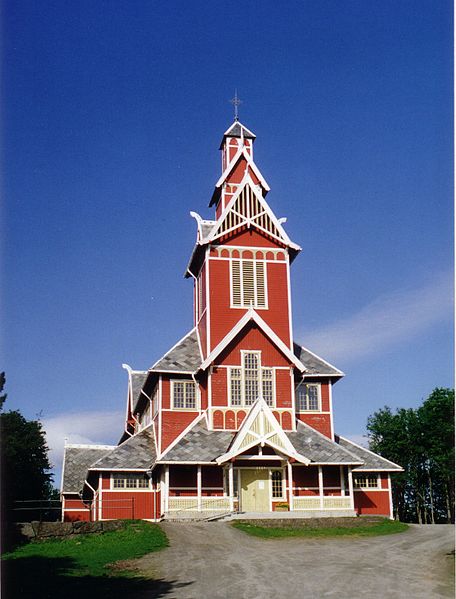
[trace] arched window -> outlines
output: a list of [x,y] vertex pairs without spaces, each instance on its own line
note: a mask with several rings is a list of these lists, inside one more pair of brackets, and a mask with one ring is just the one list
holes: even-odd
[[283,496],[282,473],[282,471],[278,470],[276,470],[272,472],[272,497],[275,498],[282,498]]

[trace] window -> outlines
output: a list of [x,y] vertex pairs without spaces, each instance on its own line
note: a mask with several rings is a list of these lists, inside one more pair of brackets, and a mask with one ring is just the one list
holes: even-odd
[[145,489],[149,488],[149,479],[145,475],[133,473],[121,473],[117,474],[114,474],[112,480],[112,489]]
[[308,411],[321,411],[320,402],[320,384],[307,384],[301,383],[296,390],[297,411],[301,412]]
[[283,497],[282,473],[280,470],[273,471],[271,476],[272,486],[272,499],[278,499]]
[[379,480],[377,474],[369,474],[358,474],[354,475],[353,479],[355,488],[361,488],[368,489],[379,488]]
[[196,387],[194,381],[172,381],[172,404],[173,409],[196,409]]
[[267,405],[273,406],[275,402],[274,372],[272,368],[261,367],[261,356],[260,352],[242,352],[242,367],[233,367],[229,369],[229,382],[230,406],[251,406],[261,394]]
[[267,307],[266,296],[266,273],[265,262],[253,260],[231,260],[231,290],[232,306],[237,307]]

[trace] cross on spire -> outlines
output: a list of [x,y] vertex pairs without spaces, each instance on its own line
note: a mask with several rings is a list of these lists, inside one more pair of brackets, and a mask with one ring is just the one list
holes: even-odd
[[235,96],[230,101],[231,105],[232,103],[234,107],[234,115],[235,121],[238,121],[239,120],[238,113],[238,108],[239,106],[242,102],[238,97],[237,93],[237,89],[235,89]]

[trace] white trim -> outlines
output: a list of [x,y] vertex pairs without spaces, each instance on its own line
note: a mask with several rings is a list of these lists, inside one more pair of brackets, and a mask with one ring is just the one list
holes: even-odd
[[286,263],[287,285],[287,292],[288,298],[287,296],[288,310],[289,330],[290,346],[290,351],[294,352],[293,351],[293,335],[292,316],[291,293],[291,284],[290,263],[289,254],[287,251],[286,256]]
[[67,444],[63,447],[68,448],[81,448],[110,450],[114,449],[119,446],[106,445],[84,444]]
[[288,496],[289,510],[293,512],[294,506],[293,487],[293,476],[292,465],[288,460],[287,463],[287,468],[288,490]]
[[230,500],[230,511],[234,511],[234,476],[233,478],[234,471],[234,467],[232,462],[229,463],[228,472],[228,481],[229,485],[228,488],[228,492]]
[[389,489],[385,488],[373,488],[363,487],[361,488],[354,488],[354,493],[359,492],[369,493],[372,492],[382,492],[387,493]]
[[101,520],[103,515],[102,512],[102,508],[103,504],[102,500],[103,492],[103,478],[101,472],[99,474],[99,483],[98,510],[98,520]]
[[388,483],[389,499],[390,515],[390,519],[393,520],[394,518],[393,506],[392,499],[392,493],[391,476],[392,475],[388,474]]
[[169,466],[165,464],[164,475],[165,473],[164,488],[165,492],[164,501],[164,512],[167,513],[168,511],[169,490]]
[[331,438],[334,442],[335,440],[334,423],[333,416],[333,412],[332,391],[332,382],[328,380],[327,386],[328,385],[329,404],[330,410],[330,418],[331,434]]
[[323,475],[323,471],[321,465],[319,465],[318,468],[318,479],[319,487],[318,485],[319,493],[320,505],[320,509],[324,510],[324,488]]
[[238,322],[219,343],[208,356],[205,361],[201,364],[200,369],[205,370],[223,350],[242,330],[252,319],[255,322],[287,358],[302,372],[306,371],[304,366],[266,323],[256,311],[250,307]]
[[[364,451],[368,452],[368,453],[389,463],[399,469],[398,471],[403,471],[403,468],[397,464],[379,455],[364,447],[363,447],[356,443],[340,435],[338,435],[340,439],[342,439],[347,442]],[[387,471],[390,469],[376,468],[378,469],[372,468],[367,468],[364,470],[369,471]],[[357,470],[360,471],[362,470]]]
[[[177,412],[191,412],[200,411],[200,407],[201,403],[198,391],[199,391],[199,385],[195,381],[195,379],[170,379],[170,407],[169,411]],[[184,403],[184,407],[175,407],[174,402],[174,388],[176,384],[184,384],[184,394],[183,399]],[[191,384],[194,388],[194,407],[186,407],[186,386]],[[162,411],[168,411],[166,409]]]
[[[298,384],[296,388],[297,393],[295,393],[296,397],[296,410],[297,414],[306,414],[311,413],[318,414],[323,413],[322,408],[322,395],[321,390],[322,382],[307,382],[304,376]],[[308,386],[316,387],[317,391],[318,409],[312,410],[299,409],[298,402],[299,391],[301,387],[306,387]],[[306,395],[306,399],[308,399],[307,394]]]
[[[207,245],[205,254],[206,272],[206,356],[210,353],[211,343],[211,313],[210,292],[210,288],[212,284],[210,277],[210,268],[209,263],[210,249]],[[201,355],[201,360],[203,359],[203,355]]]
[[[216,183],[214,188],[218,189],[225,183],[228,176],[229,176],[239,160],[243,156],[247,163],[247,167],[251,166],[250,167],[259,180],[262,186],[266,192],[270,191],[270,188],[257,166],[254,162],[252,156],[248,152],[245,146],[239,144],[239,148],[233,157]],[[246,168],[247,173],[249,168]]]
[[350,507],[353,511],[354,509],[354,491],[353,482],[352,469],[349,465],[348,468],[348,479],[349,487]]
[[198,512],[202,511],[201,510],[202,504],[202,474],[201,465],[197,465],[197,508]]
[[162,415],[163,405],[163,377],[161,373],[159,376],[158,406],[159,407],[158,412],[158,450],[159,450],[157,455],[161,454],[162,448],[162,429],[163,419]]

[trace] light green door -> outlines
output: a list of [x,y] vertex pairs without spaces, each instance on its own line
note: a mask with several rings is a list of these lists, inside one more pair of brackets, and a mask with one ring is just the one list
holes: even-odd
[[258,469],[241,470],[241,509],[245,512],[270,512],[269,482],[269,474],[268,470]]

